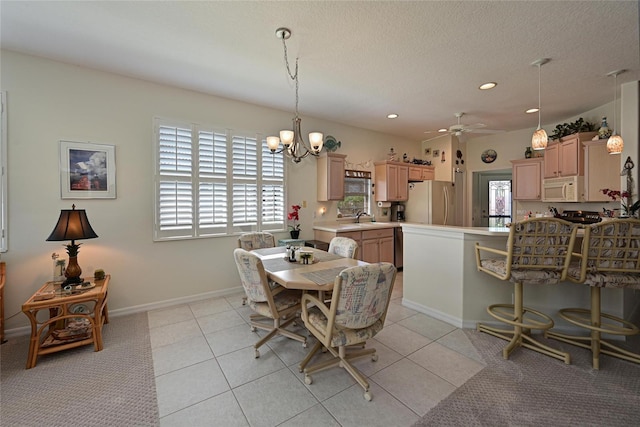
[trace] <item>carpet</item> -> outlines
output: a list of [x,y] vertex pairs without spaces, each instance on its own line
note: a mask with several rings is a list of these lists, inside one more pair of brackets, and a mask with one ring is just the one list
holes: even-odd
[[113,318],[103,328],[104,350],[94,353],[92,344],[85,346],[39,357],[36,366],[29,370],[25,369],[29,340],[27,336],[11,339],[0,347],[0,425],[17,426],[159,426],[159,418],[148,323],[146,312]]
[[544,425],[565,426],[640,426],[640,365],[602,355],[600,371],[592,369],[590,351],[557,341],[540,339],[544,344],[570,352],[572,359],[571,365],[527,349],[516,349],[508,361],[502,358],[502,350],[507,341],[473,330],[464,330],[487,364],[485,368],[441,402],[421,419],[415,426],[540,426]]

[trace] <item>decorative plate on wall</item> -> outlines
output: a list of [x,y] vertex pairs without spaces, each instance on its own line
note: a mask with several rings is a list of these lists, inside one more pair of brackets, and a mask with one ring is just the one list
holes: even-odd
[[333,152],[337,150],[337,148],[341,146],[341,142],[336,140],[333,136],[329,135],[327,135],[324,140],[324,141],[323,145],[327,152]]
[[494,162],[497,157],[497,153],[495,150],[491,149],[486,149],[488,150],[483,151],[481,155],[481,160],[485,163],[490,163]]

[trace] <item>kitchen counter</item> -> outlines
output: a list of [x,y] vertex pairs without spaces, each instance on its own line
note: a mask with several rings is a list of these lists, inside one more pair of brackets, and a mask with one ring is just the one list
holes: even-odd
[[[475,256],[475,244],[505,250],[509,233],[508,228],[462,227],[403,223],[404,243],[403,305],[462,328],[474,328],[477,322],[497,325],[495,320],[487,314],[486,307],[492,304],[512,302],[512,284],[478,271]],[[558,285],[524,286],[526,305],[552,316],[558,328],[568,331],[576,328],[556,316],[559,309],[569,307],[589,307],[589,286],[564,282]],[[624,293],[622,289],[610,289],[602,295],[602,310],[616,316],[623,317]]]
[[312,229],[322,231],[333,233],[338,233],[379,229],[393,228],[400,227],[407,223],[399,222],[378,222],[364,221],[359,223],[339,222],[334,222],[315,224]]

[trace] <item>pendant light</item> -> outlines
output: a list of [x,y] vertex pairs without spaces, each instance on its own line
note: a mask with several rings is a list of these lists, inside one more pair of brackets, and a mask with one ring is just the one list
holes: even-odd
[[547,134],[545,130],[541,128],[541,67],[551,60],[547,58],[542,58],[535,61],[530,65],[537,66],[539,71],[539,76],[538,117],[538,126],[532,137],[532,143],[531,143],[533,150],[544,150],[547,146],[548,138]]
[[621,136],[617,134],[616,129],[617,124],[616,122],[617,114],[616,116],[617,104],[617,76],[627,71],[623,69],[624,70],[619,70],[613,71],[607,74],[607,76],[614,76],[614,110],[613,131],[607,142],[607,150],[609,154],[621,154],[625,145]]

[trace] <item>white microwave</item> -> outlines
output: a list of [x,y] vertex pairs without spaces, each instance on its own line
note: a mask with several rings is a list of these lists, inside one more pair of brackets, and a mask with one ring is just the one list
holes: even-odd
[[542,201],[547,202],[576,202],[583,201],[583,176],[571,176],[569,177],[564,177],[544,179],[543,182],[543,194]]

